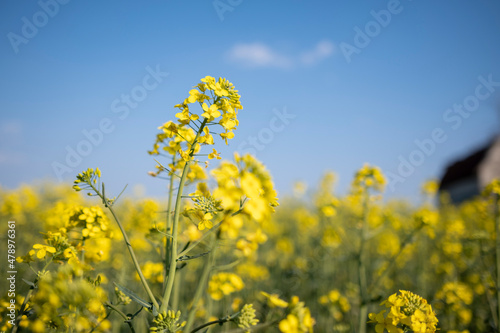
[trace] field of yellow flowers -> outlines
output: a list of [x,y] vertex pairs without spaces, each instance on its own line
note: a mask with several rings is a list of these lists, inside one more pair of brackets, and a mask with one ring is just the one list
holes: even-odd
[[0,189],[0,233],[7,249],[9,221],[16,221],[15,251],[17,276],[14,296],[8,283],[1,283],[0,331],[31,332],[360,332],[498,332],[500,248],[498,234],[500,181],[493,182],[482,196],[458,206],[451,205],[445,196],[436,198],[437,184],[431,181],[422,186],[422,204],[417,206],[401,201],[383,201],[385,181],[382,170],[366,164],[354,175],[349,193],[340,197],[334,191],[335,175],[327,172],[314,190],[306,191],[306,184],[296,183],[294,194],[278,199],[269,173],[263,164],[250,155],[234,155],[231,160],[222,160],[216,149],[209,147],[232,139],[239,123],[236,115],[242,108],[237,90],[228,80],[205,77],[177,107],[175,119],[160,126],[151,154],[155,156],[156,170],[151,175],[169,184],[168,199],[163,202],[149,199],[133,200],[106,192],[105,177],[98,168],[81,171],[73,184],[24,186],[14,190]]

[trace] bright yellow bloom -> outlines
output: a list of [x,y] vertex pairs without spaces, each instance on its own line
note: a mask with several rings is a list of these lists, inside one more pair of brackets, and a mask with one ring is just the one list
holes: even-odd
[[213,227],[213,224],[211,220],[213,217],[211,213],[205,213],[201,221],[199,222],[198,227],[199,230],[210,229]]
[[183,124],[187,124],[192,121],[195,121],[199,119],[199,116],[196,114],[191,114],[187,109],[175,115],[178,118],[180,123]]
[[236,127],[238,126],[238,120],[234,119],[230,117],[224,116],[222,120],[219,121],[219,123],[225,130],[230,131],[231,137],[228,136],[229,140],[230,138],[231,140],[234,135],[231,131]]
[[208,106],[206,103],[202,103],[202,108],[204,111],[201,116],[205,118],[210,122],[217,118],[221,116],[221,114],[217,107],[217,105],[213,104],[209,107]]
[[232,131],[228,131],[224,133],[221,133],[220,135],[222,139],[223,139],[227,146],[228,143],[227,140],[230,139],[234,138],[234,133]]
[[390,316],[384,317],[384,313],[387,311],[385,309],[377,314],[371,313],[369,315],[370,321],[367,322],[370,323],[376,323],[376,325],[375,329],[377,333],[382,333],[386,330],[390,333],[403,333],[403,330],[395,325],[394,326],[393,320]]
[[183,151],[182,149],[178,149],[180,150],[178,151],[181,156],[183,160],[187,162],[191,160],[191,156],[190,156],[189,152]]
[[390,332],[403,332],[399,325],[404,325],[410,328],[415,332],[430,333],[435,332],[438,321],[432,308],[425,299],[408,291],[400,290],[400,293],[391,295],[388,299],[381,303],[391,310],[385,317],[385,310],[377,314],[369,313],[370,323],[376,323],[376,329],[377,333],[383,333],[384,329]]
[[56,249],[54,247],[40,244],[35,244],[32,248],[38,250],[36,254],[36,257],[40,259],[42,259],[47,255],[47,251],[48,252],[52,254],[56,253]]
[[261,291],[261,294],[264,296],[268,299],[268,305],[272,308],[276,307],[285,308],[289,305],[289,303],[279,298],[280,297],[276,294],[269,294],[265,292]]
[[187,98],[187,102],[190,103],[194,103],[196,102],[203,103],[203,101],[208,99],[210,98],[206,95],[202,93],[200,93],[197,89],[193,89],[189,91],[190,96]]
[[298,318],[294,315],[293,314],[289,314],[286,318],[281,321],[280,320],[279,327],[280,331],[284,333],[300,333],[299,328],[299,322]]
[[244,172],[241,178],[241,187],[245,195],[249,198],[256,198],[260,196],[261,186],[260,180],[253,174],[249,172]]
[[216,149],[213,149],[213,152],[208,155],[209,160],[210,159],[215,159],[213,158],[220,159],[221,159],[220,155],[221,154],[217,152]]
[[205,127],[203,130],[203,134],[198,138],[199,143],[210,145],[214,145],[214,139],[212,135],[210,133],[209,127]]
[[213,89],[216,96],[228,96],[229,94],[228,90],[223,87],[220,82],[217,82],[214,87]]

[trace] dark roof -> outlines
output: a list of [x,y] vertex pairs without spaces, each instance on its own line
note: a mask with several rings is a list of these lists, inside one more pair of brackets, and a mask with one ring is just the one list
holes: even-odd
[[459,180],[477,176],[476,175],[477,169],[478,166],[485,157],[488,151],[492,147],[492,142],[486,146],[476,151],[467,157],[461,160],[455,162],[447,167],[445,173],[440,182],[439,189],[445,189],[451,184]]

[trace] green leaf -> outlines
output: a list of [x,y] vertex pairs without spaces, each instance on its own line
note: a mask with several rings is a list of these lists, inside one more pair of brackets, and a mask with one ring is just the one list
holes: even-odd
[[173,236],[158,229],[158,227],[154,226],[153,229],[157,232],[161,234],[170,238],[173,238]]
[[34,283],[23,278],[22,280],[27,284],[33,288],[36,288],[36,285]]
[[122,286],[115,282],[114,281],[115,286],[132,300],[137,303],[144,307],[153,313],[155,317],[158,313],[157,309],[155,308],[151,302],[148,302],[144,300],[135,294],[135,293],[128,289]]
[[177,261],[185,261],[194,259],[200,257],[204,256],[210,253],[210,251],[207,252],[191,256],[184,255],[178,258]]

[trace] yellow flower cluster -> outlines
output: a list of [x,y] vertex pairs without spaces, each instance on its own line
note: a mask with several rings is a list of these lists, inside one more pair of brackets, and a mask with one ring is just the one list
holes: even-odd
[[365,164],[362,168],[357,171],[354,178],[352,186],[355,192],[362,192],[371,188],[377,191],[383,191],[386,183],[386,179],[379,168],[374,166],[370,166],[369,164]]
[[[102,259],[103,251],[106,245],[96,238],[103,237],[111,237],[112,234],[108,228],[109,222],[99,207],[94,207],[72,206],[64,210],[58,219],[64,220],[64,225],[56,231],[49,231],[43,234],[47,244],[37,244],[33,245],[33,249],[29,251],[27,255],[17,258],[17,262],[23,262],[28,263],[35,260],[35,258],[42,260],[52,256],[54,261],[62,262],[67,261],[74,264],[79,264],[79,260],[76,253],[84,248],[82,241],[90,239],[92,240],[86,244],[89,248],[86,255],[88,259],[96,261]],[[74,237],[69,237],[72,232],[78,232]],[[99,247],[92,250],[92,245],[96,245]],[[95,241],[98,243],[91,243]]]
[[103,237],[111,237],[112,235],[109,228],[109,220],[99,206],[88,207],[80,206],[74,206],[68,211],[69,218],[65,229],[81,229],[81,235],[83,239]]
[[198,222],[198,230],[210,229],[214,226],[212,220],[219,212],[223,210],[221,207],[221,201],[214,198],[207,187],[206,183],[198,183],[196,191],[190,195],[194,204],[194,209],[186,211],[185,215],[192,213]]
[[[259,321],[259,320],[255,318],[255,309],[254,309],[252,304],[245,304],[237,316],[234,320],[234,321],[238,326],[239,327],[243,329],[248,329],[252,327],[250,326],[255,326]],[[251,331],[249,330],[245,330],[245,333],[249,333]]]
[[238,240],[236,244],[236,248],[240,251],[243,256],[248,257],[254,254],[257,250],[260,244],[266,242],[268,238],[266,234],[265,235],[259,227],[255,232],[247,234],[246,238],[242,238]]
[[[146,279],[156,283],[163,283],[164,279],[163,272],[163,264],[161,263],[157,263],[149,261],[147,261],[142,267],[142,271]],[[136,272],[136,280],[139,281],[139,276]]]
[[217,300],[221,300],[225,296],[226,296],[243,289],[245,285],[241,278],[237,275],[233,273],[221,272],[212,276],[211,280],[209,281],[208,288],[208,292],[212,299]]
[[239,211],[242,207],[242,201],[244,201],[242,213],[250,216],[258,222],[262,222],[268,219],[270,214],[274,212],[274,207],[278,206],[278,201],[272,180],[269,173],[265,168],[263,164],[250,155],[241,156],[235,153],[235,164],[228,162],[222,162],[220,166],[211,172],[216,180],[218,186],[214,191],[214,197],[221,201],[222,209],[234,212]]
[[255,265],[257,264],[251,262],[247,262],[247,263],[240,265],[238,265],[237,270],[237,274],[241,275],[243,277],[247,277],[252,280],[257,281],[261,281],[266,280],[270,277],[270,273],[266,266],[259,265]]
[[30,187],[23,185],[16,191],[6,191],[0,187],[0,215],[7,217],[10,220],[16,220],[17,223],[23,224],[26,222],[26,218],[24,214],[29,213],[35,211],[40,202],[40,201],[35,192]]
[[305,307],[304,302],[301,302],[297,296],[292,296],[290,303],[283,300],[276,294],[269,294],[265,292],[260,292],[267,300],[267,305],[271,308],[281,308],[286,310],[286,317],[280,321],[278,326],[281,333],[312,333],[315,322],[314,318],[311,315],[309,308]]
[[[7,292],[4,297],[0,299],[0,332],[11,332],[13,326],[11,322],[12,318],[10,315],[11,314],[10,309],[11,311],[12,305],[11,300],[15,300],[17,304],[22,304],[24,300],[24,296],[18,294],[15,299],[9,297]],[[20,321],[19,326],[23,329],[27,328],[30,323],[26,315],[23,315]]]
[[431,306],[426,300],[419,296],[408,291],[400,290],[400,294],[396,293],[380,304],[389,308],[389,313],[385,315],[386,309],[377,314],[373,313],[368,314],[370,319],[369,323],[376,323],[375,329],[377,333],[383,333],[386,329],[389,333],[402,332],[410,328],[413,332],[426,333],[431,333],[436,331],[438,321]]
[[[103,304],[107,299],[105,292],[100,286],[95,286],[85,280],[75,277],[75,273],[70,265],[60,266],[57,272],[45,275],[41,280],[38,286],[38,291],[30,303],[38,318],[33,322],[31,328],[33,332],[47,332],[49,328],[59,331],[66,331],[71,329],[74,332],[89,332],[92,328],[96,332],[106,332],[110,328],[111,324],[106,318],[106,311]],[[62,312],[61,309],[67,309]]]
[[180,319],[181,313],[180,311],[175,312],[171,310],[169,310],[157,315],[153,321],[153,325],[150,329],[151,332],[157,332],[174,333],[181,330],[186,324],[186,322],[178,323]]
[[280,321],[278,327],[282,333],[312,333],[315,322],[314,318],[312,317],[309,309],[301,302],[297,296],[293,296],[288,306],[287,310],[288,314],[285,319]]
[[442,303],[438,304],[440,308],[452,313],[455,315],[457,320],[460,325],[468,325],[472,319],[472,312],[469,306],[473,303],[474,297],[474,292],[469,286],[464,283],[458,282],[446,282],[436,294],[436,298],[442,301]]
[[330,313],[334,319],[338,322],[342,321],[346,313],[350,312],[351,306],[349,300],[340,293],[338,289],[334,289],[329,291],[327,295],[324,295],[319,298],[319,303],[328,307]]
[[96,170],[90,168],[85,171],[82,172],[77,175],[77,179],[74,182],[73,188],[75,191],[88,190],[90,189],[91,185],[97,185],[98,181],[101,176],[101,172],[98,167]]
[[[178,122],[169,121],[158,128],[162,131],[157,136],[153,148],[149,153],[153,155],[159,155],[162,150],[175,157],[176,163],[171,163],[169,173],[173,172],[193,159],[194,154],[199,152],[201,144],[208,145],[214,145],[214,139],[212,135],[214,131],[214,125],[220,125],[222,131],[219,135],[227,145],[227,140],[234,137],[234,131],[239,123],[237,118],[238,110],[242,109],[240,102],[240,96],[232,83],[224,78],[217,79],[207,76],[189,92],[189,96],[180,104],[174,106],[180,110],[175,116]],[[195,163],[191,165],[192,173],[191,178],[205,179],[204,171]],[[208,155],[209,159],[220,158],[219,153],[215,149]],[[190,105],[196,103],[200,105],[200,114],[194,112]],[[166,169],[159,165],[157,172],[151,173],[154,177]]]

